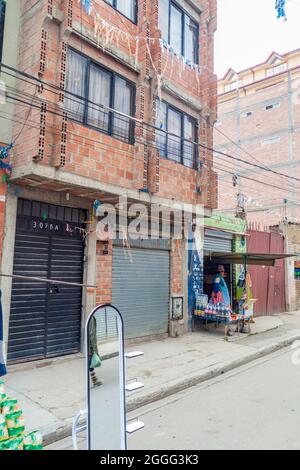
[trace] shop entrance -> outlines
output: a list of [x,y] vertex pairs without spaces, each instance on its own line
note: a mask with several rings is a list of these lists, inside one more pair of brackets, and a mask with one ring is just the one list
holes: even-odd
[[[209,300],[213,291],[214,285],[214,278],[217,273],[218,275],[218,267],[220,263],[216,263],[213,259],[211,260],[208,256],[204,258],[204,280],[203,291],[208,297]],[[231,301],[231,304],[234,308],[235,304],[235,288],[233,280],[233,269],[232,265],[228,265],[225,262],[221,264],[225,267],[225,274],[224,278],[226,283],[228,287],[229,292]]]
[[[8,355],[8,363],[14,363],[65,355],[78,352],[80,348],[81,316],[82,304],[82,290],[80,286],[71,286],[50,284],[29,279],[20,279],[14,278],[12,285],[11,308],[9,326]],[[19,200],[15,243],[14,262],[13,274],[31,277],[39,277],[82,284],[83,268],[84,244],[82,233],[86,214],[84,210],[58,206],[25,200]]]

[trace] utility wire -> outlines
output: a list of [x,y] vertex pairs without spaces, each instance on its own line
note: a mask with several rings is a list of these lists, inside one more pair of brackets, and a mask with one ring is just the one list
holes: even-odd
[[[300,179],[295,177],[290,176],[259,164],[255,164],[221,151],[217,150],[213,148],[200,143],[189,140],[188,139],[188,143],[198,145],[205,149],[215,153],[240,162],[253,167],[258,168],[261,170],[273,173],[275,175],[283,177],[289,180],[300,181]],[[64,91],[64,94],[69,94],[78,99],[91,104],[97,108],[105,109],[110,112],[116,113],[122,116],[137,122],[142,125],[150,128],[154,130],[175,138],[180,139],[180,137],[175,134],[170,133],[148,123],[140,121],[131,116],[130,116],[108,107],[100,104],[91,102],[77,95],[67,91]],[[41,83],[45,83],[43,81],[34,77],[19,71],[11,67],[1,64],[5,67],[7,67],[17,73],[20,73],[25,76]],[[57,86],[47,83],[46,84],[50,87],[61,91]]]

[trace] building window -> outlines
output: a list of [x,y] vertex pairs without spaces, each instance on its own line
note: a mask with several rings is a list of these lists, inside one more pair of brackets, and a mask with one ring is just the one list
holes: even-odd
[[280,108],[280,103],[274,103],[269,105],[268,105],[264,108],[267,110],[277,109]]
[[190,168],[195,168],[195,164],[197,155],[197,125],[195,119],[170,106],[170,105],[165,102],[157,100],[157,112],[156,127],[160,129],[156,133],[156,145],[161,155],[184,165]]
[[225,85],[224,89],[225,93],[236,90],[242,87],[243,85],[243,81],[241,80],[233,82],[232,82],[226,85]]
[[288,66],[287,67],[287,63],[285,63],[271,68],[267,70],[266,71],[266,77],[271,77],[275,75],[279,74],[287,70]]
[[117,10],[125,16],[132,21],[136,23],[137,21],[137,1],[135,0],[104,0],[106,1],[106,3],[110,4],[113,8]]
[[162,38],[179,53],[188,60],[196,64],[199,64],[199,29],[198,24],[175,3],[169,0],[159,0],[159,29],[161,30]]
[[0,0],[0,63],[2,60],[2,51],[3,47],[4,31],[5,14],[6,8],[6,3],[4,0]]
[[[69,49],[68,53],[67,76],[66,91],[71,94],[66,94],[65,103],[66,109],[70,112],[73,119],[95,128],[120,140],[131,143],[133,142],[133,121],[128,116],[133,116],[135,88],[133,84],[110,71],[99,66],[86,57],[78,53],[73,50]],[[108,108],[114,109],[127,116],[111,112]]]

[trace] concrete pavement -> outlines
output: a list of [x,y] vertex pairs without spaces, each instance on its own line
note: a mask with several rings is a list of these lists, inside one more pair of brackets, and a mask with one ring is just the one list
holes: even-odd
[[[143,390],[127,394],[127,409],[131,411],[205,381],[291,344],[300,338],[300,312],[271,317],[258,318],[252,328],[252,335],[236,335],[225,342],[222,330],[200,331],[176,339],[168,338],[163,340],[140,343],[136,346],[131,345],[130,350],[138,349],[144,352],[144,356],[126,360],[127,382],[135,378],[146,384]],[[9,373],[5,380],[9,395],[17,397],[22,405],[28,430],[41,429],[44,435],[45,444],[62,438],[69,434],[73,416],[84,407],[84,358],[80,355],[75,356],[55,359],[9,368]],[[109,352],[102,349],[102,354],[109,356]]]
[[127,446],[131,450],[176,450],[180,449],[187,450],[193,449],[200,450],[300,450],[299,421],[300,406],[299,401],[300,375],[300,366],[292,362],[292,352],[289,348],[277,352],[234,370],[227,374],[147,406],[139,410],[139,417],[145,424],[145,428],[129,437]]

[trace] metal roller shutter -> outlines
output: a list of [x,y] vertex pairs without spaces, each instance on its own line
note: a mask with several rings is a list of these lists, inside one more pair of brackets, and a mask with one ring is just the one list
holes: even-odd
[[[12,291],[9,330],[8,353],[8,362],[13,363],[58,356],[78,352],[80,347],[82,296],[82,290],[80,286],[51,285],[43,282],[21,279],[14,279],[12,285]],[[28,201],[20,201],[15,243],[14,264],[14,274],[19,275],[47,278],[81,284],[83,276],[83,266],[84,244],[75,227],[82,227],[79,219],[80,211],[75,209],[70,214],[70,209],[51,205],[43,206],[39,203]],[[52,212],[63,215],[61,221],[47,221],[30,215],[34,206],[36,211],[43,210],[48,215]],[[62,219],[66,216],[75,219],[74,223],[65,223]],[[75,231],[71,234],[65,230],[67,225]],[[24,206],[28,212],[24,217]],[[54,232],[56,226],[59,233]]]
[[119,309],[123,316],[124,320],[126,338],[136,338],[156,334],[167,333],[168,329],[169,314],[170,282],[170,256],[169,251],[131,248],[129,257],[125,252],[123,248],[114,247],[113,252],[113,271],[112,294],[112,303]]
[[105,315],[102,314],[98,316],[96,313],[97,329],[97,338],[99,341],[103,341],[118,337],[117,336],[118,329],[117,324],[117,319],[112,319],[110,315],[107,315],[106,308],[105,311]]
[[231,253],[233,247],[232,242],[233,244],[233,235],[230,233],[220,231],[205,229],[204,246],[204,251],[209,252],[216,252]]

